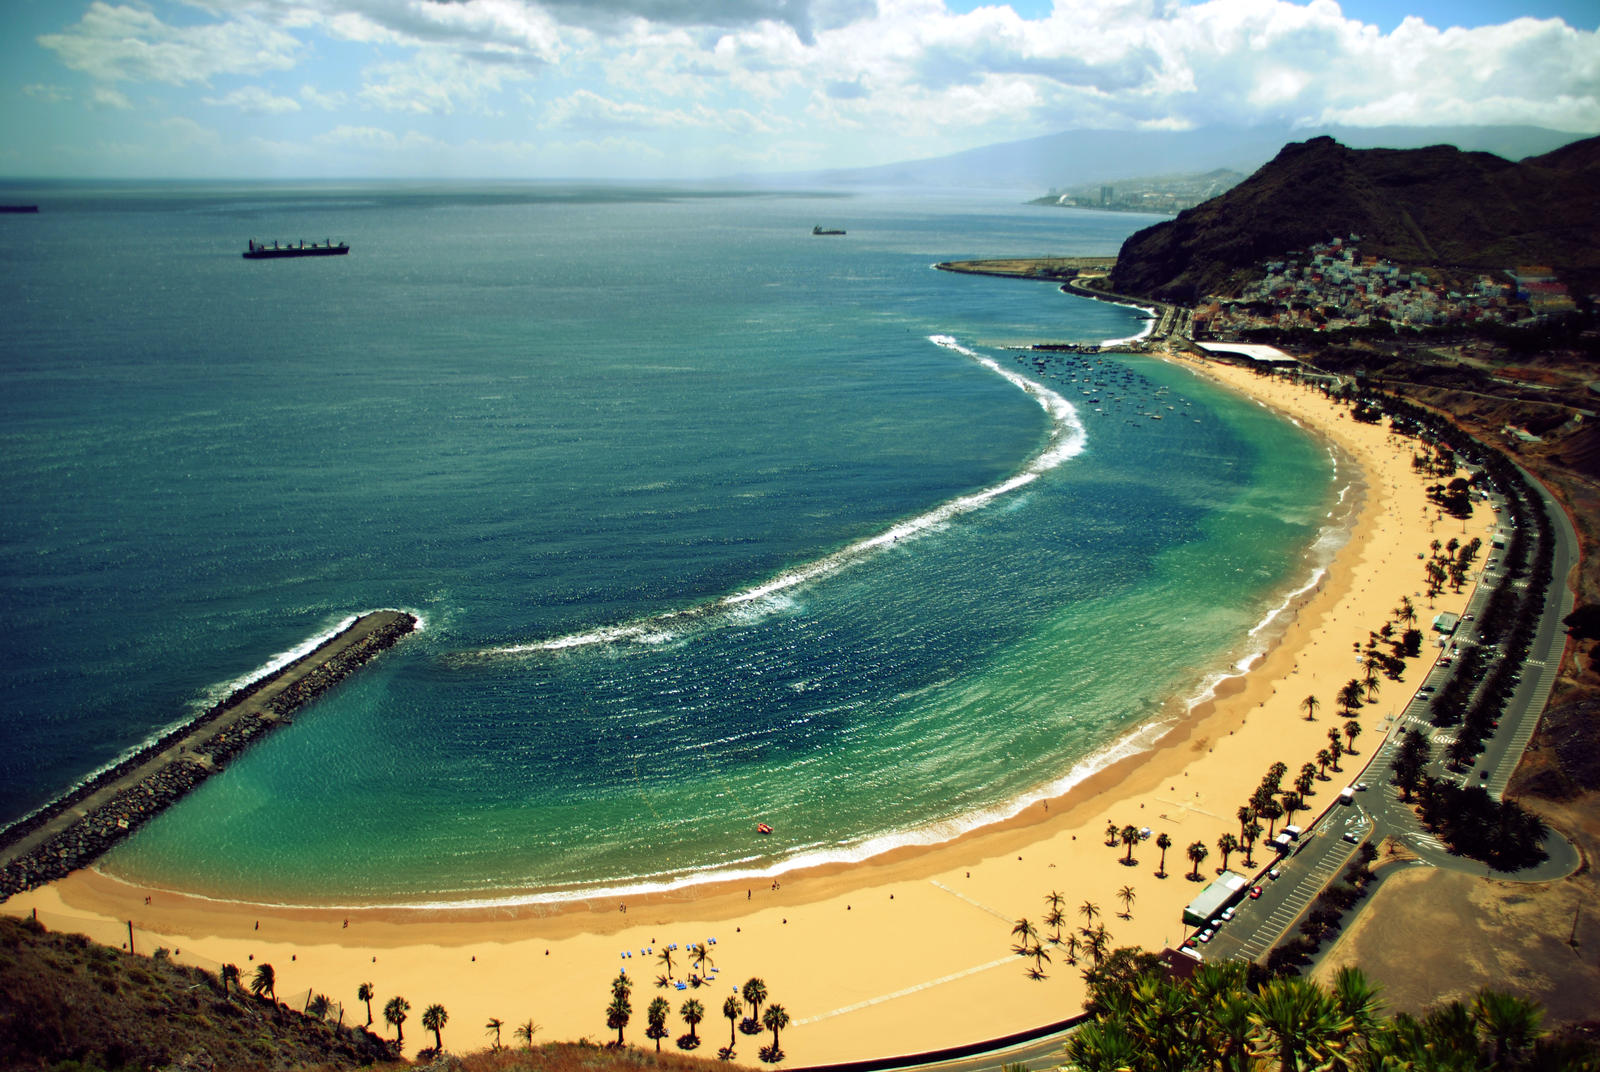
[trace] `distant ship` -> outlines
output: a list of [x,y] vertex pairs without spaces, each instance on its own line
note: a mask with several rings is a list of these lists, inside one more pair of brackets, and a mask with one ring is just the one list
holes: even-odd
[[0,206],[0,213],[25,214],[38,213],[39,209],[37,205],[7,204]]
[[846,231],[842,229],[825,229],[819,225],[814,227],[812,233],[814,236],[845,235]]
[[343,242],[334,244],[329,240],[320,245],[315,243],[308,245],[302,240],[298,245],[287,245],[281,246],[275,241],[270,247],[250,240],[248,250],[241,255],[246,259],[263,259],[289,257],[344,255],[350,251],[348,245]]

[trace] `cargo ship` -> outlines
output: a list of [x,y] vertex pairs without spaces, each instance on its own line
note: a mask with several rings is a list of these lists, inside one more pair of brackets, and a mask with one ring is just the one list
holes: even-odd
[[314,243],[307,245],[303,240],[297,245],[280,245],[275,241],[270,247],[250,240],[248,249],[241,256],[246,259],[264,259],[290,257],[342,255],[349,253],[349,246],[343,242],[335,244],[328,240],[321,244]]
[[818,225],[813,228],[812,234],[815,236],[824,236],[845,235],[846,231],[842,229],[835,229],[825,228]]

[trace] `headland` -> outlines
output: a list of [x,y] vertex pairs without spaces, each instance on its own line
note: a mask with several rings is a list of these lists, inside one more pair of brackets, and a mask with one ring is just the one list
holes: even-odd
[[[1277,643],[1148,749],[1103,769],[1067,793],[1011,819],[930,848],[904,849],[859,863],[788,874],[768,884],[703,885],[619,902],[313,908],[232,903],[128,885],[88,868],[12,900],[3,908],[116,946],[133,926],[143,943],[171,947],[179,959],[204,966],[273,963],[281,992],[325,992],[354,1010],[358,985],[371,983],[380,1003],[392,996],[447,1006],[453,1023],[538,1021],[543,1039],[608,1038],[605,1010],[610,980],[622,969],[634,980],[636,1011],[656,993],[651,983],[669,972],[661,950],[677,944],[666,995],[675,1006],[695,996],[714,1020],[724,997],[754,975],[793,1018],[782,1039],[790,1063],[803,1064],[926,1051],[1059,1021],[1082,1004],[1084,985],[1068,946],[1047,944],[1042,980],[1013,951],[1013,928],[1024,918],[1049,938],[1049,897],[1061,897],[1064,934],[1103,924],[1113,945],[1175,946],[1183,939],[1182,910],[1198,891],[1185,850],[1195,842],[1212,848],[1197,873],[1208,878],[1219,862],[1217,839],[1239,827],[1235,814],[1270,765],[1310,762],[1347,717],[1333,715],[1338,689],[1361,670],[1351,650],[1391,619],[1402,596],[1416,600],[1419,614],[1461,610],[1471,592],[1445,593],[1428,606],[1419,556],[1455,522],[1441,522],[1412,463],[1413,443],[1351,418],[1346,407],[1310,387],[1199,359],[1149,356],[1129,360],[1172,360],[1272,408],[1328,443],[1357,507],[1347,543],[1285,606]],[[1331,805],[1383,742],[1423,673],[1414,659],[1405,684],[1387,682],[1379,699],[1349,714],[1362,728],[1353,753],[1310,796],[1313,815]],[[706,942],[712,962],[697,969],[704,985],[677,990],[690,972],[683,949]],[[1131,848],[1108,845],[1106,829],[1150,826],[1156,836]],[[737,1060],[750,1062],[761,1039],[739,1036]],[[1302,702],[1317,695],[1325,711],[1308,720]],[[1493,526],[1481,513],[1469,523],[1474,533]],[[642,1016],[636,1012],[629,1041],[642,1039]]]
[[106,850],[186,794],[254,740],[274,728],[292,721],[293,714],[415,628],[418,619],[407,612],[387,610],[365,614],[300,658],[237,689],[225,699],[178,726],[60,798],[0,832],[0,900],[61,877],[94,862]]

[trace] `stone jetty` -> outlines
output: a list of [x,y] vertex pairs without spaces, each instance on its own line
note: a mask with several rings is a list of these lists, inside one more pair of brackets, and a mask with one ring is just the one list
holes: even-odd
[[368,613],[303,657],[241,688],[216,705],[33,814],[0,831],[0,901],[88,865],[117,842],[175,802],[266,732],[292,721],[292,715],[417,627],[417,618],[400,610]]

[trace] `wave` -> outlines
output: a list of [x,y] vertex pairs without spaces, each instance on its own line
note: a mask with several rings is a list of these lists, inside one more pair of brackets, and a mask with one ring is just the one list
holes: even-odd
[[645,618],[548,639],[490,647],[457,657],[466,658],[504,658],[602,645],[661,645],[681,639],[688,627],[714,620],[730,623],[747,621],[751,609],[781,606],[777,601],[790,591],[839,572],[889,548],[933,531],[956,517],[979,510],[994,501],[1034,482],[1043,474],[1082,452],[1087,443],[1087,432],[1072,404],[1059,394],[946,335],[929,336],[932,344],[962,355],[1007,380],[1039,404],[1052,421],[1047,445],[1020,470],[1000,483],[950,501],[804,565],[786,571],[760,584],[694,607],[660,613]]

